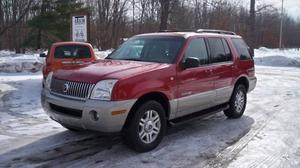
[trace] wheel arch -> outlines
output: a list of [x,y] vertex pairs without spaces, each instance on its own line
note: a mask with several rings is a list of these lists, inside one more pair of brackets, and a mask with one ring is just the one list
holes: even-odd
[[235,83],[234,88],[236,88],[239,84],[243,84],[246,88],[247,93],[249,89],[249,81],[247,77],[243,76],[242,76],[238,78]]
[[156,101],[162,105],[164,109],[166,114],[166,116],[167,120],[170,116],[170,105],[168,97],[163,93],[161,92],[150,92],[145,94],[140,97],[139,97],[130,110],[125,122],[124,127],[123,125],[123,129],[133,117],[135,113],[136,110],[144,103],[150,100],[152,100]]

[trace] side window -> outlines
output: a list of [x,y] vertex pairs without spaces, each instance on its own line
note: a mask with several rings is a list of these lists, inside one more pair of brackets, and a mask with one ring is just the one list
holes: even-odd
[[200,63],[200,65],[203,65],[208,63],[208,55],[206,46],[205,41],[203,38],[196,38],[198,39],[194,39],[190,42],[185,54],[185,58],[191,57],[195,57],[199,59]]
[[238,54],[240,55],[240,59],[243,60],[247,60],[251,59],[251,57],[248,47],[244,41],[242,39],[238,38],[233,38],[235,39],[232,39],[234,45],[237,50]]
[[232,55],[230,49],[226,40],[224,39],[222,39],[223,44],[225,51],[225,57],[226,61],[232,61]]
[[226,62],[232,60],[232,59],[231,55],[230,50],[226,41],[220,38],[208,38],[209,46],[210,46],[211,56],[211,62],[213,63]]

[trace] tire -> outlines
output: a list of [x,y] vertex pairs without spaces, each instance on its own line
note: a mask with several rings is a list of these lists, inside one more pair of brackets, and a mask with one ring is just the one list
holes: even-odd
[[125,142],[130,148],[138,152],[147,152],[157,147],[163,138],[165,134],[166,130],[166,118],[165,111],[161,104],[155,101],[147,101],[139,106],[136,111],[133,111],[134,115],[128,123],[123,130],[122,135]]
[[231,98],[229,102],[229,109],[225,110],[224,113],[228,118],[239,118],[243,115],[246,108],[247,100],[247,93],[246,88],[245,86],[240,84],[241,85],[237,85],[237,87],[235,87],[234,91]]

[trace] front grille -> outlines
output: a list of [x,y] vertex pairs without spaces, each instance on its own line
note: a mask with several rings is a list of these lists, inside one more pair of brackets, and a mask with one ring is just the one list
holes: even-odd
[[68,108],[60,106],[50,103],[49,104],[51,109],[55,111],[53,112],[56,112],[67,115],[75,117],[77,117],[81,118],[82,116],[82,111],[80,110]]
[[88,97],[91,90],[94,86],[94,84],[85,83],[81,82],[75,82],[62,80],[54,78],[53,77],[51,84],[51,92],[67,96],[84,99]]

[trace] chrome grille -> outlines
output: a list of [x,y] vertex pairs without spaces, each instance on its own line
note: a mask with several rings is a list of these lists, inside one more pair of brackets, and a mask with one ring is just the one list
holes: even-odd
[[92,84],[80,82],[67,81],[54,78],[53,77],[51,84],[51,92],[54,93],[67,96],[71,96],[71,97],[84,99],[88,97],[90,91],[94,86],[94,84]]

